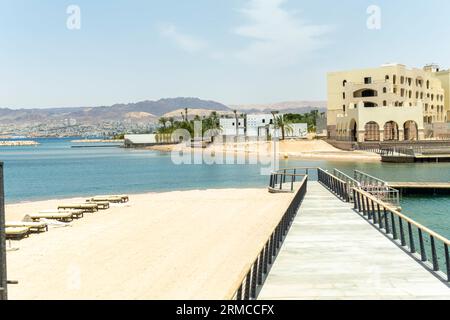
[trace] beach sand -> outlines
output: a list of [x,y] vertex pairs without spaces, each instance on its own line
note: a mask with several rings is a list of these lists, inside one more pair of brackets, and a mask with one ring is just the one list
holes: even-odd
[[[27,239],[11,242],[19,251],[8,251],[8,279],[20,281],[19,285],[9,285],[9,299],[227,299],[256,257],[291,201],[293,194],[269,194],[266,188],[256,189],[231,189],[140,194],[131,196],[129,204],[117,205],[108,210],[86,215],[84,219],[76,220],[67,227],[59,228],[52,227],[47,233],[32,235]],[[78,199],[65,199],[6,205],[7,221],[21,219],[24,214],[52,208],[59,202],[72,202]]]
[[[371,152],[359,151],[345,151],[336,148],[322,140],[287,140],[279,142],[279,148],[278,153],[281,158],[287,158],[311,160],[351,161],[379,162],[382,158],[377,154]],[[211,145],[205,152],[210,152],[213,150],[217,153],[226,153],[249,154],[254,153],[258,150],[272,150],[272,142],[255,142],[224,143]],[[159,145],[146,148],[146,149],[164,152],[171,152],[178,145]],[[184,151],[190,151],[186,147]],[[196,148],[196,152],[200,151]]]

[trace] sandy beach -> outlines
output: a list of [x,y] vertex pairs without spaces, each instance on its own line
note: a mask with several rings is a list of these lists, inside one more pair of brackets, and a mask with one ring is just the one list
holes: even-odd
[[[360,161],[377,162],[381,161],[381,157],[374,153],[362,151],[344,151],[336,148],[324,141],[320,140],[287,140],[279,142],[279,154],[280,158],[306,159],[315,160],[350,161]],[[209,152],[242,153],[246,154],[255,153],[259,150],[272,150],[272,142],[244,142],[232,143],[214,144],[208,147],[204,152]],[[164,152],[171,152],[177,145],[159,145],[146,148],[146,149]],[[198,148],[196,151],[199,152]]]
[[[28,239],[10,242],[17,251],[8,251],[8,279],[19,280],[19,285],[9,285],[9,298],[14,299],[227,299],[242,275],[249,267],[290,203],[293,194],[269,194],[266,188],[256,189],[231,189],[140,194],[131,196],[128,204],[113,205],[109,210],[93,213],[71,223],[66,227],[51,227],[48,233],[32,234]],[[58,202],[71,202],[85,199],[64,199],[6,205],[7,221],[22,219],[24,214],[54,208]]]

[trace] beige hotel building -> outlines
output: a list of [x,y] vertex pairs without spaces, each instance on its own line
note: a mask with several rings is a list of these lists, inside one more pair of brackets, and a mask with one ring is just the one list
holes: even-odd
[[400,64],[389,64],[376,68],[328,73],[328,113],[327,118],[328,136],[343,140],[348,140],[361,142],[422,140],[436,137],[441,133],[447,133],[450,107],[450,70],[441,71],[437,65],[429,65],[421,69],[410,69]]

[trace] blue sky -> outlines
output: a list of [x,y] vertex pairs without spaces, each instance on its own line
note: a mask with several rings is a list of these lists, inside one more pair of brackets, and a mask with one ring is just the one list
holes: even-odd
[[[338,2],[329,0],[302,1],[298,0],[81,0],[64,1],[59,0],[0,0],[0,107],[54,107],[110,105],[115,103],[183,96],[215,100],[226,104],[261,103],[295,100],[326,100],[326,72],[336,70],[374,66],[389,62],[399,62],[413,67],[435,62],[446,68],[450,68],[450,26],[448,19],[450,4],[448,0],[413,1],[401,0],[343,0]],[[367,29],[367,7],[377,5],[381,10],[381,30]],[[66,11],[69,5],[77,5],[81,11],[80,30],[69,30],[66,25],[69,15]]]

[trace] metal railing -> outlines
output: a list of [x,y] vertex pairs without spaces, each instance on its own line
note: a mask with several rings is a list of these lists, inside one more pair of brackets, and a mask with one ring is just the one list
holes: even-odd
[[354,170],[354,174],[355,180],[360,181],[360,188],[378,199],[398,208],[400,207],[400,191],[389,186],[387,182],[363,172],[358,170]]
[[280,221],[275,228],[253,262],[239,279],[237,287],[230,295],[232,300],[251,300],[256,299],[261,287],[266,279],[278,253],[295,217],[306,194],[307,188],[308,177],[304,175],[301,185],[296,194],[293,200],[282,217]]
[[449,251],[450,241],[444,237],[429,229],[404,215],[385,203],[377,199],[369,193],[359,189],[353,188],[353,197],[356,199],[354,209],[360,213],[382,232],[389,236],[416,257],[432,269],[434,273],[450,283],[450,260]]
[[354,170],[354,179],[360,182],[361,186],[386,186],[388,183],[378,178],[361,171],[357,170]]
[[0,162],[0,300],[7,300],[7,283],[8,285],[7,276],[6,253],[6,246],[5,223],[5,219],[4,184],[3,168],[3,164],[4,163]]
[[326,171],[320,168],[318,168],[318,181],[325,185],[326,187],[344,201],[349,202],[351,201],[349,192],[348,191],[347,184],[345,181],[340,179]]
[[360,182],[354,179],[348,175],[341,171],[337,169],[334,169],[333,171],[333,175],[338,178],[346,182],[347,190],[348,193],[350,198],[350,202],[354,201],[353,200],[352,191],[353,188],[361,188],[361,186]]
[[361,189],[367,192],[379,200],[384,202],[398,209],[399,209],[401,204],[400,201],[400,191],[389,186],[365,186],[361,187]]
[[279,169],[278,171],[271,173],[270,178],[269,187],[269,191],[274,193],[281,192],[295,192],[295,183],[302,181],[305,176],[310,177],[310,172],[316,172],[318,168],[312,167],[297,167],[295,168],[289,168]]

